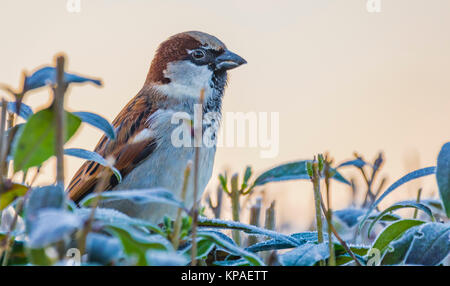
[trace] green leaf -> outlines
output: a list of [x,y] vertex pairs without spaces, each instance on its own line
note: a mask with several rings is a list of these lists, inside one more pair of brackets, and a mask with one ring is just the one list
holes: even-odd
[[243,182],[241,186],[241,190],[243,190],[248,187],[248,181],[250,178],[252,174],[252,171],[250,166],[247,166],[244,174]]
[[393,241],[401,237],[406,231],[412,227],[426,223],[424,221],[408,219],[404,219],[393,223],[384,229],[378,236],[372,246],[372,249],[375,249],[379,251],[381,255],[387,250],[389,244]]
[[313,244],[315,243],[307,243],[300,246],[290,251],[280,255],[280,263],[284,266],[312,266],[319,261],[327,259],[329,256],[329,249],[327,243]]
[[399,209],[406,208],[414,208],[420,210],[421,210],[430,216],[431,220],[434,221],[435,219],[432,213],[432,212],[427,206],[420,203],[417,203],[413,201],[406,201],[402,202],[399,202],[389,207],[382,212],[374,218],[370,225],[368,229],[368,235],[370,235],[372,229],[375,224],[384,216],[388,213]]
[[227,185],[227,176],[225,172],[225,176],[221,174],[219,174],[219,180],[223,190],[228,193],[229,193]]
[[[196,259],[203,259],[207,257],[209,253],[213,250],[215,246],[214,242],[209,239],[203,238],[197,238],[197,252]],[[186,247],[182,251],[183,254],[190,259],[192,251],[192,244],[190,244]]]
[[[270,182],[282,181],[293,180],[300,180],[298,179],[310,180],[307,169],[307,164],[311,160],[306,160],[284,164],[271,169],[265,172],[256,179],[253,186],[260,186]],[[350,183],[338,172],[335,169],[331,168],[330,172],[335,172],[333,178],[343,183],[350,185]]]
[[367,211],[365,216],[361,221],[359,226],[360,230],[370,214],[385,197],[400,186],[407,182],[411,181],[411,180],[433,174],[436,172],[436,167],[429,167],[417,170],[416,170],[404,176],[395,182],[376,200],[370,207]]
[[450,142],[447,142],[442,148],[438,156],[437,162],[436,173],[436,177],[440,195],[447,217],[450,217]]
[[87,123],[99,129],[105,133],[108,137],[114,140],[116,135],[114,127],[104,118],[101,116],[93,113],[87,112],[73,112],[73,114],[80,118],[83,122]]
[[133,259],[136,259],[135,264],[139,266],[143,266],[147,265],[147,261],[146,254],[148,250],[174,251],[172,246],[169,241],[162,236],[157,234],[153,235],[148,234],[128,226],[113,226],[111,225],[104,228],[120,239],[123,249],[124,253]]
[[[18,132],[17,140],[14,140],[13,154],[14,164],[14,170],[17,171],[21,170],[25,171],[34,166],[38,166],[55,154],[55,135],[54,114],[53,109],[49,108],[40,111],[30,117],[25,125]],[[69,112],[65,112],[66,118],[66,133],[65,142],[67,142],[74,134],[80,125],[82,121],[77,117]]]
[[[9,256],[8,263],[7,265],[15,266],[22,265],[26,265],[29,263],[25,247],[24,245],[25,245],[24,241],[21,241],[16,239],[12,245],[10,249],[11,249]],[[0,233],[0,242],[2,239],[2,233]]]
[[0,194],[0,211],[4,209],[9,205],[18,197],[24,196],[27,192],[28,191],[28,187],[24,185],[16,183],[13,183],[8,189],[1,193]]
[[64,152],[65,155],[73,156],[75,157],[84,159],[98,163],[103,166],[107,167],[111,169],[115,175],[119,183],[120,181],[121,183],[122,177],[120,171],[113,166],[110,165],[105,158],[104,158],[99,154],[98,153],[82,149],[74,148],[70,148],[72,149],[65,149]]
[[198,235],[199,238],[204,238],[209,240],[213,242],[217,245],[227,250],[231,253],[237,256],[240,256],[248,261],[250,265],[255,266],[263,266],[264,264],[260,258],[254,254],[243,249],[234,244],[231,243],[227,240],[225,240],[216,234],[209,232],[199,232]]
[[32,265],[47,266],[49,266],[53,265],[54,261],[52,261],[52,259],[48,257],[44,248],[36,248],[38,249],[28,248],[30,249],[26,249],[26,251],[29,261]]
[[[369,247],[364,245],[348,245],[348,246],[352,252],[356,255],[363,256],[367,255],[368,251],[369,251]],[[348,255],[348,254],[344,247],[339,243],[334,243],[334,247],[336,256],[341,255]]]

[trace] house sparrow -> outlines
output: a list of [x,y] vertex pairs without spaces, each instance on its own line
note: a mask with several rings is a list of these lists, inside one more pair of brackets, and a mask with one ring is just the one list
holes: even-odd
[[[140,91],[121,111],[112,123],[118,135],[114,141],[103,136],[94,150],[105,158],[112,156],[115,160],[115,167],[122,173],[123,179],[119,184],[114,174],[110,176],[104,190],[129,190],[162,187],[171,191],[179,198],[182,190],[185,169],[189,160],[194,161],[195,147],[173,146],[173,133],[178,126],[172,122],[176,114],[187,114],[192,118],[196,104],[200,104],[200,97],[204,100],[200,110],[204,115],[208,113],[219,114],[219,121],[223,95],[227,80],[227,71],[246,63],[244,59],[227,49],[224,43],[212,35],[196,31],[191,31],[174,35],[162,43],[157,50],[151,65],[144,85]],[[131,216],[141,218],[155,223],[160,222],[165,215],[175,218],[177,207],[163,204],[154,204],[144,207],[125,200],[103,202],[103,207],[114,208]],[[104,167],[92,161],[84,163],[74,176],[68,187],[69,197],[77,203],[86,195],[93,192]],[[198,196],[200,197],[211,176],[216,148],[205,146],[199,147]],[[186,194],[185,205],[188,209],[193,206],[194,179],[191,171]],[[201,123],[204,130],[206,125]]]

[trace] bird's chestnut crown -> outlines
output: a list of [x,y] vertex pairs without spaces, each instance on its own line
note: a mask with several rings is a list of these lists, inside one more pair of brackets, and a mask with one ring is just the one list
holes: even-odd
[[188,61],[198,66],[206,66],[214,72],[225,71],[239,66],[246,63],[244,59],[238,55],[228,50],[223,42],[211,35],[202,32],[194,31],[190,31],[177,34],[162,42],[157,50],[151,65],[147,78],[146,83],[169,83],[170,79],[165,77],[165,71],[168,64],[178,61]]

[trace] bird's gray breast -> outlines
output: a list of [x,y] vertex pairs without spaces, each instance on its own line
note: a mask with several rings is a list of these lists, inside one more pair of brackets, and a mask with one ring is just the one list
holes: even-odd
[[[177,198],[181,199],[181,193],[184,180],[184,172],[190,160],[193,164],[196,150],[199,152],[198,177],[198,199],[200,198],[211,176],[213,167],[215,153],[216,149],[215,145],[210,147],[204,146],[196,148],[192,145],[179,146],[179,142],[174,142],[174,134],[179,133],[184,128],[181,124],[188,124],[188,121],[178,120],[174,120],[174,116],[184,116],[189,115],[192,119],[193,114],[177,110],[167,109],[169,110],[159,110],[152,115],[150,119],[151,133],[154,134],[157,144],[155,150],[125,177],[122,182],[115,187],[114,190],[122,190],[145,189],[160,187],[165,188],[173,192]],[[128,202],[115,202],[113,207],[131,216],[145,219],[154,222],[159,222],[166,215],[174,218],[177,210],[176,207],[162,204],[138,205]],[[195,172],[193,167],[190,177],[189,176],[185,202],[186,208],[191,208],[193,204],[194,183],[193,176]]]

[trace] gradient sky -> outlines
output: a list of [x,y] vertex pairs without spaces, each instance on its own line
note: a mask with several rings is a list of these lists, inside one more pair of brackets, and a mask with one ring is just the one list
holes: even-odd
[[[280,153],[275,159],[260,158],[258,148],[220,148],[217,153],[214,176],[225,168],[240,170],[251,164],[257,173],[282,162],[310,158],[317,153],[327,151],[339,162],[351,157],[355,150],[372,159],[381,149],[387,158],[383,174],[388,174],[390,183],[412,169],[434,165],[440,147],[449,140],[450,112],[450,0],[382,0],[382,13],[368,13],[365,0],[253,1],[205,1],[81,0],[81,13],[68,13],[65,0],[1,0],[0,8],[0,82],[18,86],[22,70],[30,71],[43,64],[51,64],[55,53],[64,52],[68,57],[68,70],[103,78],[104,88],[89,86],[72,87],[68,95],[67,108],[74,111],[82,110],[95,112],[112,120],[120,110],[141,88],[157,45],[171,35],[185,30],[200,30],[217,36],[232,50],[246,58],[248,64],[232,71],[224,102],[224,111],[280,112]],[[267,188],[265,204],[276,198],[278,220],[299,227],[306,227],[312,217],[311,202],[312,192],[308,182],[271,184]],[[92,149],[101,135],[96,129],[84,126],[67,146]],[[437,187],[432,177],[402,188],[404,197],[414,196],[418,186],[425,185],[424,195],[435,194]],[[335,208],[347,206],[351,197],[348,189],[336,183],[334,196]],[[36,108],[49,103],[48,90],[43,90],[29,96],[26,102]],[[81,160],[67,159],[67,181],[81,164]],[[51,182],[52,165],[48,164],[38,182]],[[292,221],[293,214],[305,219]]]

